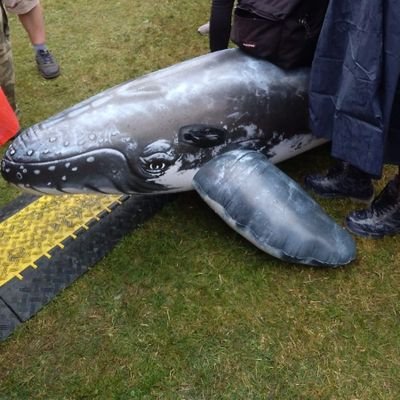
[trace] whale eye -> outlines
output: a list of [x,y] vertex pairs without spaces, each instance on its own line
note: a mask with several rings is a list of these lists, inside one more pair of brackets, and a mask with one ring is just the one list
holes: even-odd
[[139,158],[141,170],[152,177],[158,177],[164,174],[177,160],[177,156],[175,151],[172,145],[169,141],[163,140],[158,140],[149,144],[144,148],[143,152]]
[[153,176],[159,176],[163,174],[174,162],[175,158],[172,154],[166,153],[157,153],[149,156],[140,158],[141,164],[142,169]]
[[169,158],[166,154],[155,154],[149,157],[145,157],[141,158],[142,166],[143,170],[153,175],[159,176],[173,164],[173,159]]
[[151,162],[148,166],[149,170],[157,172],[158,171],[162,171],[165,169],[166,165],[166,163],[160,160],[155,160],[157,161]]

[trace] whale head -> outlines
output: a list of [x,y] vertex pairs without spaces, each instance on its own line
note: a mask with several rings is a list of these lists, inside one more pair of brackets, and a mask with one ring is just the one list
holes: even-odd
[[153,193],[167,190],[174,191],[174,184],[170,183],[167,176],[181,174],[181,179],[191,181],[193,174],[186,169],[179,172],[186,157],[179,153],[175,138],[153,138],[149,135],[145,140],[139,140],[121,130],[121,126],[110,121],[96,121],[87,129],[81,124],[74,120],[74,116],[63,115],[63,118],[56,118],[33,126],[21,132],[7,150],[1,164],[1,172],[5,179],[27,190],[51,194],[74,193],[89,193],[93,192],[110,194],[121,193]]
[[173,192],[191,189],[193,177],[203,164],[220,153],[242,147],[259,150],[274,156],[276,146],[283,143],[285,157],[292,156],[301,149],[303,141],[292,141],[293,152],[284,149],[297,132],[307,130],[307,103],[306,96],[308,71],[286,72],[267,62],[249,57],[238,51],[231,49],[205,55],[118,85],[86,100],[22,131],[7,150],[1,163],[1,173],[6,180],[24,189],[48,194],[79,193],[135,194]]

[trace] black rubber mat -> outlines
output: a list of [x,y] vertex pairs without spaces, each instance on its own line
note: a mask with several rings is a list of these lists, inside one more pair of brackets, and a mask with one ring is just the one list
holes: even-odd
[[0,338],[1,340],[9,336],[21,322],[19,318],[15,314],[7,305],[5,302],[0,299]]
[[22,209],[34,201],[39,197],[34,195],[28,194],[24,194],[19,196],[11,202],[0,209],[0,222],[1,222]]
[[172,199],[172,196],[140,196],[130,197],[126,196],[121,203],[99,215],[99,221],[93,221],[87,229],[81,229],[75,233],[76,238],[68,238],[62,243],[63,248],[56,246],[49,252],[51,258],[43,256],[35,262],[36,268],[28,267],[21,274],[23,279],[13,278],[0,288],[0,340],[7,338],[21,322],[25,321],[33,316],[57,294],[68,286],[106,255],[118,242],[122,237],[145,222],[149,218],[162,208],[162,206]]

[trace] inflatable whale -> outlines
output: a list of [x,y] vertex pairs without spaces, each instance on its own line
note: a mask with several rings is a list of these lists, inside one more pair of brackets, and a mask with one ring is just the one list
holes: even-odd
[[[105,91],[21,132],[8,149],[1,164],[1,171],[4,178],[22,188],[45,194],[101,193],[150,194],[185,191],[196,188],[203,197],[210,198],[203,179],[195,180],[209,162],[222,173],[226,167],[224,155],[232,153],[240,165],[242,159],[253,159],[255,165],[271,165],[301,153],[322,143],[312,137],[308,130],[307,96],[308,70],[283,71],[270,63],[247,56],[236,48],[205,55],[141,77]],[[264,236],[256,232],[250,240],[264,250],[283,259],[317,265],[343,265],[355,258],[355,247],[352,238],[331,219],[315,217],[326,214],[286,175],[273,173],[273,182],[269,182],[268,175],[277,168],[266,168],[254,188],[246,186],[247,200],[256,210],[256,217],[268,224],[273,238],[274,222],[280,225],[278,235],[293,243],[290,250],[271,250],[276,244],[258,243]],[[298,212],[299,218],[291,220],[296,226],[284,223],[284,212],[280,222],[269,216],[276,211],[269,206],[273,194],[269,192],[269,200],[256,202],[251,199],[266,185],[277,187],[296,187],[296,196],[279,197],[280,211],[296,208],[293,202],[301,203],[310,213]],[[236,192],[232,193],[232,176],[229,181],[219,180],[219,186],[213,190],[225,192],[226,200],[231,203],[241,189],[236,185]],[[320,222],[314,225],[306,223],[311,216]],[[234,206],[239,209],[247,207],[241,203]],[[327,239],[322,248],[322,234]],[[247,212],[247,219],[256,218]],[[236,227],[229,218],[229,225]],[[281,230],[286,224],[286,233]],[[300,244],[305,239],[307,246]],[[315,248],[324,249],[315,253]],[[259,223],[257,229],[263,229]]]

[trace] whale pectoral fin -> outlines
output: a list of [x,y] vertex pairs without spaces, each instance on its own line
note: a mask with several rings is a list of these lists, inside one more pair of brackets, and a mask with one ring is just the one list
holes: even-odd
[[356,245],[348,232],[334,222],[310,196],[295,182],[276,167],[262,154],[254,151],[235,150],[216,157],[203,166],[195,175],[193,185],[199,194],[222,219],[235,230],[263,251],[285,261],[312,265],[333,267],[347,264],[356,258]]
[[204,148],[216,146],[224,143],[226,139],[227,132],[223,129],[216,127],[208,125],[202,124],[195,124],[191,125],[187,125],[180,128],[179,133],[179,141],[185,143],[193,145]]

